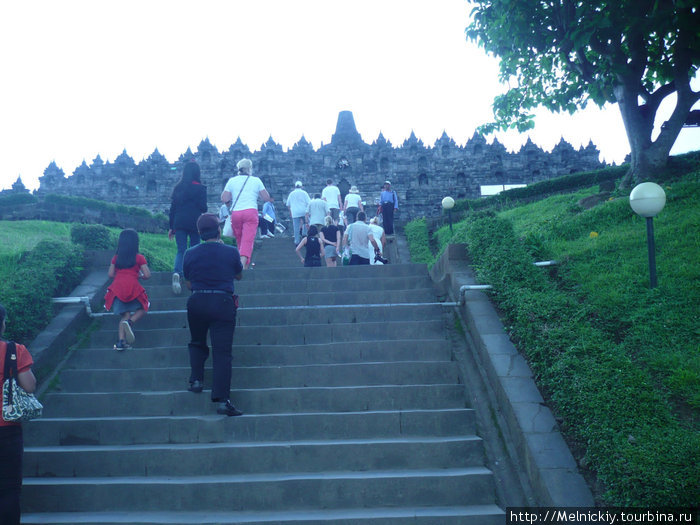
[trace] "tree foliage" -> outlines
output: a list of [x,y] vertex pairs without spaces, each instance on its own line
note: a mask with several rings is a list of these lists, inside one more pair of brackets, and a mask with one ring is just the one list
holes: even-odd
[[[700,0],[470,0],[474,7],[466,36],[500,59],[500,78],[511,87],[505,94],[494,97],[494,122],[481,127],[483,132],[512,128],[522,131],[535,127],[531,109],[541,106],[556,112],[565,111],[572,113],[588,104],[618,103],[632,151],[632,170],[638,180],[647,178],[650,168],[664,166],[669,152],[700,93],[692,90],[690,83],[700,65]],[[662,101],[673,93],[678,94],[675,110],[654,142],[652,136],[656,114]]]

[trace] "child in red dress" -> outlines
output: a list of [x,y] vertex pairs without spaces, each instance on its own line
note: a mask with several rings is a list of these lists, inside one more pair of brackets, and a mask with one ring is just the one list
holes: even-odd
[[138,252],[139,246],[139,240],[137,232],[132,229],[125,229],[120,234],[116,254],[112,259],[107,275],[114,280],[107,290],[105,297],[105,306],[107,310],[112,310],[121,316],[118,332],[119,332],[118,341],[114,348],[119,351],[129,348],[135,339],[132,327],[134,323],[145,316],[150,304],[146,293],[138,278],[148,279],[151,275],[145,257]]

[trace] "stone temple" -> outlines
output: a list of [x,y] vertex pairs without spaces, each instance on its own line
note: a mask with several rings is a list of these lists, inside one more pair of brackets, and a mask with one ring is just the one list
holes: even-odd
[[598,150],[590,141],[587,147],[576,150],[562,139],[548,154],[529,140],[518,152],[512,153],[496,140],[490,144],[477,133],[461,147],[445,133],[431,146],[427,146],[412,133],[398,148],[380,134],[372,144],[365,143],[356,128],[352,112],[343,110],[338,117],[337,126],[330,143],[315,150],[304,136],[286,151],[271,138],[253,153],[239,138],[227,151],[221,152],[205,138],[194,153],[189,149],[172,164],[156,149],[148,158],[137,163],[124,151],[113,163],[105,163],[98,155],[89,166],[84,162],[68,178],[54,162],[49,165],[40,179],[39,193],[54,193],[98,199],[125,205],[142,207],[154,212],[168,212],[172,187],[180,178],[183,163],[194,157],[202,166],[202,181],[208,188],[210,211],[217,211],[220,205],[220,193],[241,158],[252,158],[254,174],[260,177],[275,200],[277,210],[283,220],[289,215],[282,202],[300,179],[309,194],[320,193],[328,178],[333,179],[344,196],[353,184],[358,187],[370,216],[374,215],[381,185],[389,179],[400,201],[400,222],[422,216],[440,216],[442,198],[449,195],[455,198],[479,198],[482,185],[528,184],[572,173],[602,168]]

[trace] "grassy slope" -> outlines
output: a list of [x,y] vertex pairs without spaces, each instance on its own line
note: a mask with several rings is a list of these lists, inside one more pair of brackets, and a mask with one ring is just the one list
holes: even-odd
[[[687,462],[698,462],[700,407],[700,322],[700,208],[696,202],[700,191],[700,172],[695,171],[674,182],[664,183],[668,205],[655,220],[659,287],[649,290],[645,221],[634,214],[625,195],[584,211],[577,203],[581,198],[597,193],[596,187],[495,212],[497,220],[509,222],[527,260],[557,259],[562,263],[552,270],[538,269],[549,284],[531,289],[500,290],[498,302],[513,325],[508,328],[525,350],[538,379],[561,415],[571,438],[582,447],[585,461],[598,473],[605,486],[604,501],[609,504],[700,504],[700,468]],[[470,219],[455,226],[454,238],[444,226],[434,236],[438,245],[475,240],[481,250],[495,250],[478,263],[490,268],[492,278],[509,269],[487,259],[502,257],[510,249],[491,246],[475,231],[469,232]],[[481,228],[490,227],[489,219],[479,219]]]

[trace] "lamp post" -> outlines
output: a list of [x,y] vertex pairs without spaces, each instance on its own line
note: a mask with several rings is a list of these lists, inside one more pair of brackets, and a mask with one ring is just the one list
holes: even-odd
[[650,287],[655,288],[657,284],[653,222],[653,218],[665,207],[666,197],[664,190],[657,184],[650,182],[645,182],[636,186],[632,191],[630,195],[630,205],[634,212],[641,216],[646,218],[647,230],[647,237],[650,279]]
[[448,196],[442,199],[442,207],[443,209],[448,211],[449,220],[450,228],[450,232],[453,233],[453,231],[451,211],[455,204],[455,202],[453,198]]

